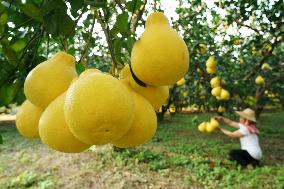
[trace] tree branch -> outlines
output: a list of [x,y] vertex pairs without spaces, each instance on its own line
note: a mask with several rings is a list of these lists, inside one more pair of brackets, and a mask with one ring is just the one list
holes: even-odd
[[89,35],[87,41],[83,50],[81,54],[81,56],[79,62],[80,63],[85,57],[87,53],[88,48],[89,50],[90,43],[92,36],[92,34],[94,30],[95,20],[96,16],[94,12],[93,18],[93,22],[90,30],[89,33]]
[[121,0],[115,0],[115,2],[119,7],[121,10],[122,11],[124,11],[125,8],[123,7],[120,1]]
[[259,35],[261,35],[259,30],[256,29],[248,25],[244,24],[244,23],[237,20],[235,22],[241,26],[246,27],[252,30],[258,34]]
[[115,75],[115,71],[117,67],[118,64],[116,60],[113,46],[112,42],[111,38],[112,39],[110,32],[109,26],[105,23],[103,22],[103,18],[102,14],[98,11],[93,12],[95,13],[96,17],[98,20],[103,30],[107,41],[108,47],[108,49],[110,53],[112,61],[112,70],[111,68],[112,75]]
[[268,82],[267,84],[263,85],[263,87],[259,88],[256,93],[255,97],[258,102],[262,97],[265,91],[266,90],[276,83],[277,82],[282,81],[280,80],[284,80],[284,73],[283,75],[279,75],[275,78]]
[[[133,25],[132,23],[131,33],[135,33],[136,29],[138,25],[138,21],[141,19],[145,9],[146,3],[147,5],[147,0],[145,0],[143,5],[141,5],[140,9],[139,9],[137,14],[136,15],[134,21],[132,18],[131,16],[131,20],[132,20],[133,20]],[[130,20],[130,25],[131,23],[131,22]]]
[[[34,19],[30,18],[28,19],[14,28],[13,27],[13,31],[12,29],[11,32],[17,31],[18,29],[28,23]],[[0,41],[7,35],[3,34],[0,38]]]
[[271,56],[274,49],[281,41],[281,40],[277,41],[276,41],[271,45],[272,47],[271,51],[265,56],[263,56],[262,60],[256,64],[253,68],[244,74],[245,76],[243,77],[243,81],[246,81],[258,71],[261,67],[264,62]]

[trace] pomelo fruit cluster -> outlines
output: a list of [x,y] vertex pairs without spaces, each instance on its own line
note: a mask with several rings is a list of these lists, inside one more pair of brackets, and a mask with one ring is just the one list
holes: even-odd
[[189,54],[185,43],[175,30],[171,28],[166,17],[162,13],[154,12],[147,18],[145,31],[140,38],[134,45],[131,56],[131,65],[126,66],[121,72],[119,79],[95,69],[87,69],[78,76],[75,69],[75,58],[64,52],[59,52],[50,59],[38,65],[28,74],[24,86],[24,91],[27,98],[18,112],[16,125],[20,133],[27,138],[33,138],[40,137],[43,143],[55,150],[68,153],[75,153],[83,151],[93,145],[101,145],[110,143],[121,148],[128,148],[143,144],[154,136],[157,126],[157,121],[155,110],[159,109],[167,99],[169,94],[168,85],[175,83],[182,78],[187,71],[189,64]]
[[219,126],[219,122],[214,118],[211,118],[210,121],[206,122],[203,122],[198,125],[198,129],[200,132],[204,132],[211,133],[216,130]]
[[217,62],[214,56],[210,56],[206,62],[206,70],[208,74],[214,74],[216,72],[217,66]]
[[211,89],[212,87],[211,94],[217,98],[217,100],[228,100],[230,98],[230,94],[227,90],[223,88],[222,83],[223,83],[220,77],[217,76],[215,77],[210,80]]

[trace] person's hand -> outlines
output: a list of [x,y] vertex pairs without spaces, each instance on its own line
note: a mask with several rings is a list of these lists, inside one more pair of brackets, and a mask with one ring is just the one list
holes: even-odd
[[214,118],[219,121],[223,119],[223,117],[221,116],[215,116]]

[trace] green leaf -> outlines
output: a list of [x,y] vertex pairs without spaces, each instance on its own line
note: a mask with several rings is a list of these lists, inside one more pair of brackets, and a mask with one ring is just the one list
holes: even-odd
[[51,34],[67,36],[69,36],[69,37],[74,34],[75,30],[75,23],[70,17],[67,13],[67,7],[63,0],[55,0],[53,1],[49,1],[43,6],[42,11],[44,26],[45,27],[47,32]]
[[31,3],[28,3],[20,5],[20,8],[24,13],[25,14],[31,18],[32,18],[37,21],[41,22],[43,21],[42,16],[40,9],[33,4]]
[[84,65],[81,63],[77,63],[76,66],[76,70],[78,75],[80,75],[85,69]]
[[7,58],[9,62],[13,65],[16,65],[17,61],[18,63],[18,58],[17,54],[12,48],[8,47],[3,47],[2,49],[4,54]]
[[71,7],[71,14],[76,17],[78,15],[77,11],[83,7],[84,3],[84,1],[82,0],[66,0],[70,3]]
[[22,104],[26,99],[26,98],[24,94],[24,91],[23,84],[22,82],[22,86],[18,91],[14,99],[14,103],[15,102],[18,104]]
[[13,100],[19,89],[19,83],[14,83],[10,84],[2,85],[0,89],[0,106],[6,105],[10,104]]
[[82,8],[84,4],[84,1],[82,0],[66,0],[70,3],[72,10],[76,11]]
[[1,26],[0,24],[0,34],[3,34],[5,31],[5,26]]
[[135,42],[136,41],[135,38],[131,37],[128,37],[127,39],[126,46],[126,50],[127,50],[130,55],[132,50],[132,49]]
[[3,144],[3,138],[1,134],[0,135],[0,144]]
[[8,16],[6,12],[0,15],[0,26],[3,25],[5,25],[6,24],[8,20]]
[[16,41],[13,45],[12,43],[11,47],[15,52],[19,52],[24,49],[25,45],[26,47],[26,42],[22,40],[20,40]]
[[122,56],[123,56],[121,52],[121,50],[123,43],[123,39],[122,39],[118,38],[120,39],[115,39],[114,44],[114,53],[115,57],[118,62],[123,63]]
[[0,2],[0,13],[4,12],[5,8]]
[[116,21],[113,28],[112,27],[111,32],[114,36],[115,35],[118,33],[124,33],[128,34],[130,33],[129,29],[128,18],[128,13],[126,12],[123,13],[117,16]]
[[100,0],[94,1],[90,1],[86,0],[84,1],[86,5],[89,5],[93,7],[101,8],[106,7],[106,3],[108,2],[104,1],[98,1]]
[[126,3],[126,7],[129,12],[134,12],[140,8],[141,6],[142,4],[143,6],[143,1],[141,0],[134,0],[130,1]]

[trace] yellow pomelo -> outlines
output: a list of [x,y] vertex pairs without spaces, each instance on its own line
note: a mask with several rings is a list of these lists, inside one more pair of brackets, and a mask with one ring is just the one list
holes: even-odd
[[215,129],[209,122],[206,126],[206,132],[210,133],[214,131]]
[[214,56],[210,56],[206,62],[206,66],[207,68],[211,68],[215,70],[217,65],[217,62]]
[[221,85],[221,81],[220,77],[217,76],[213,78],[210,80],[211,87],[213,88],[217,87]]
[[63,93],[53,101],[49,105],[45,110],[42,115],[39,122],[39,134],[42,142],[51,148],[58,151],[68,153],[76,153],[81,152],[85,150],[91,146],[84,143],[75,138],[68,128],[64,115],[64,110],[63,112],[64,107],[65,93]]
[[79,77],[84,77],[86,75],[93,74],[102,73],[100,70],[96,69],[92,69],[94,68],[90,69],[87,69],[82,72]]
[[66,96],[64,108],[64,112],[67,124],[74,136],[75,136],[81,141],[88,144],[105,144],[122,137],[130,128],[133,118],[134,105],[133,98],[128,89],[117,79],[109,75],[100,73],[101,74],[91,74],[81,77],[69,87]]
[[219,127],[219,123],[215,118],[211,118],[210,121],[211,126],[216,129],[217,128]]
[[214,96],[220,96],[222,88],[219,86],[218,87],[214,87],[211,91],[211,94]]
[[134,119],[130,129],[129,130],[123,137],[118,140],[114,141],[112,141],[112,144],[117,147],[123,148],[127,148],[137,146],[145,143],[153,137],[156,131],[157,127],[157,120],[155,112],[152,107],[151,105],[145,98],[138,94],[134,92],[132,92],[133,97],[135,106],[134,112]]
[[206,70],[208,74],[214,74],[216,72],[216,68],[207,67]]
[[222,100],[228,100],[230,98],[230,94],[227,90],[223,89],[221,89],[220,98]]
[[167,19],[163,13],[159,12],[154,12],[147,18],[145,30],[138,41],[136,41],[133,47],[131,55],[131,63],[132,69],[135,74],[140,80],[149,85],[155,86],[159,86],[170,85],[175,83],[183,77],[187,71],[189,66],[189,54],[188,49],[184,41],[174,29],[170,25]]
[[264,78],[261,76],[257,76],[255,80],[255,83],[258,84],[263,84],[264,82]]
[[215,129],[219,127],[219,123],[216,119],[212,118],[211,118],[210,122],[207,122],[206,125],[206,131],[209,133],[213,132]]
[[176,84],[178,85],[176,86],[181,86],[185,84],[186,80],[183,78],[181,79],[179,81],[178,80]]
[[38,128],[38,124],[40,117],[42,113],[42,109],[34,105],[30,102],[27,99],[21,106],[18,111],[16,117],[16,126],[20,134],[26,138],[39,138]]
[[205,132],[206,130],[206,122],[202,122],[202,123],[198,125],[198,130],[201,132]]
[[141,86],[137,84],[131,75],[128,78],[130,86],[131,86],[132,90],[133,90],[141,95],[148,100],[153,107],[156,111],[164,104],[169,96],[169,87],[167,86],[160,86],[156,87],[154,86],[146,85],[146,87]]
[[66,91],[69,86],[71,82],[77,75],[75,68],[75,58],[72,56],[64,52],[58,52],[54,57],[36,66],[28,75],[25,82],[24,87],[24,92],[28,100],[35,105],[44,109],[48,106],[48,104],[65,91]]
[[234,41],[234,45],[240,45],[242,41],[239,39],[235,40]]
[[207,45],[205,44],[199,44],[199,47],[197,51],[199,52],[197,53],[204,54],[205,54],[207,50]]
[[218,112],[221,113],[226,111],[226,110],[223,106],[219,106],[218,108]]
[[262,70],[266,71],[271,69],[270,65],[268,63],[264,63],[261,67]]
[[130,67],[128,63],[127,65],[125,65],[123,69],[120,71],[119,75],[119,79],[124,79],[128,77],[131,73],[130,71]]
[[255,80],[255,83],[259,85],[264,83],[265,81],[263,77],[261,76],[257,76]]
[[211,129],[212,131],[212,128],[210,124],[210,122],[204,122],[205,126],[205,131],[210,133],[211,131],[212,133]]

